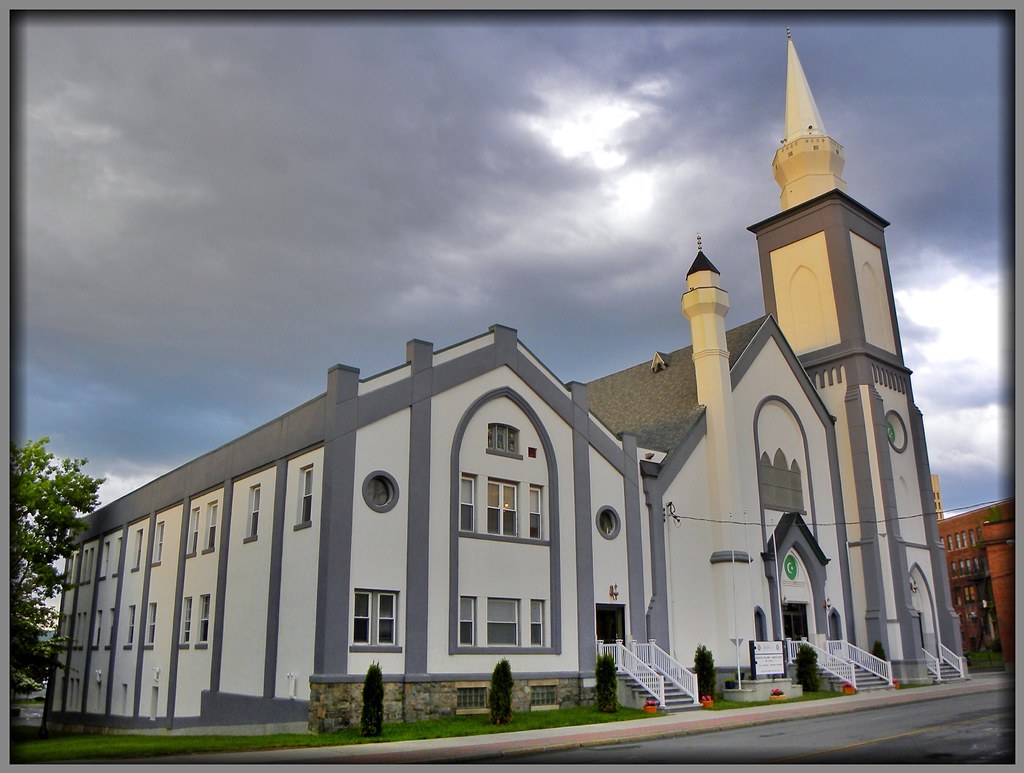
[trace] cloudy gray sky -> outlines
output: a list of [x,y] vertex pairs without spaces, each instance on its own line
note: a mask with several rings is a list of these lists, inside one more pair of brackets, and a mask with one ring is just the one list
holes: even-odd
[[825,126],[845,148],[849,194],[893,223],[886,234],[905,352],[947,508],[965,507],[1012,495],[1012,471],[1003,449],[1011,441],[1012,165],[1012,15],[652,14],[648,15],[416,15],[26,16],[14,22],[15,345],[12,355],[15,438],[50,436],[55,453],[89,457],[88,471],[109,478],[100,493],[106,502],[324,392],[328,367],[341,362],[368,376],[403,363],[406,340],[420,338],[442,348],[504,323],[563,381],[588,381],[690,343],[679,302],[698,232],[731,297],[730,327],[764,314],[753,235],[746,228],[780,210],[770,163],[783,133],[787,25],[792,33]]

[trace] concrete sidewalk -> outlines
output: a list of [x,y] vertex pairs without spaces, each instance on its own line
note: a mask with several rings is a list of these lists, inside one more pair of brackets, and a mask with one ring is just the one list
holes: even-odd
[[998,690],[1012,690],[1015,683],[1012,671],[978,675],[967,681],[950,682],[915,688],[866,692],[826,700],[797,703],[786,703],[723,711],[698,710],[614,723],[512,732],[492,735],[328,747],[184,755],[144,760],[148,763],[265,764],[335,763],[340,764],[390,764],[468,762],[481,759],[571,748],[629,742],[749,726],[796,719],[832,715],[890,705],[940,699],[945,697]]

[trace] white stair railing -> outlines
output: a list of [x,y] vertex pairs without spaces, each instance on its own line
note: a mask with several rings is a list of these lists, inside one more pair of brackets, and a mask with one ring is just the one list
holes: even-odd
[[939,654],[943,662],[947,663],[958,672],[960,678],[966,678],[967,670],[966,659],[961,656],[956,655],[955,653],[940,642],[939,645]]
[[653,639],[646,643],[635,641],[631,642],[631,649],[638,658],[646,664],[652,667],[691,698],[695,703],[699,701],[697,676],[656,644]]
[[876,656],[844,640],[829,640],[826,645],[829,653],[862,668],[887,682],[891,687],[893,684],[891,663]]
[[851,663],[805,640],[798,641],[786,640],[788,645],[788,652],[791,661],[795,661],[800,646],[806,646],[814,650],[817,656],[817,667],[850,685],[856,689],[856,670]]
[[922,652],[924,653],[928,672],[937,678],[941,680],[940,660],[937,656],[933,655],[926,649],[922,647]]
[[653,668],[645,663],[619,641],[612,643],[605,643],[598,640],[598,655],[612,654],[618,672],[628,674],[634,681],[658,700],[659,706],[664,707],[665,703],[664,677]]

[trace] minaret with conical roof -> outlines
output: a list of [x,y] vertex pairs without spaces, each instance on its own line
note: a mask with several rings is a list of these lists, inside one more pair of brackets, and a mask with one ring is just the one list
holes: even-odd
[[[698,402],[705,406],[709,447],[708,462],[708,485],[713,519],[725,523],[737,510],[741,501],[736,473],[739,469],[732,387],[726,338],[725,317],[729,308],[728,293],[720,287],[720,273],[702,251],[700,235],[697,239],[698,252],[686,276],[687,288],[681,299],[682,313],[690,321],[694,365]],[[724,547],[720,528],[714,538],[716,550]]]
[[798,59],[789,34],[785,140],[774,156],[775,176],[781,187],[781,212],[748,228],[756,235],[766,312],[773,315],[836,423],[838,484],[848,525],[850,565],[857,581],[847,580],[845,638],[867,650],[879,640],[903,679],[928,678],[923,650],[936,657],[941,645],[960,652],[959,623],[950,600],[945,557],[938,535],[923,419],[914,401],[909,370],[904,361],[884,232],[889,223],[847,194],[840,173],[844,167],[842,149],[826,133]]
[[774,176],[781,189],[780,200],[783,211],[833,189],[846,190],[846,183],[841,177],[845,161],[843,148],[827,134],[805,76],[791,36],[787,29],[788,48],[785,129],[785,137],[773,160]]

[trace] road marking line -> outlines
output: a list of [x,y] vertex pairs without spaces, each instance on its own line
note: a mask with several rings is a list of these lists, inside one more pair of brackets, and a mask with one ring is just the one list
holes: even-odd
[[820,750],[774,760],[773,763],[785,763],[830,753],[844,751],[867,745],[875,744],[928,732],[935,730],[961,726],[1012,715],[1012,712],[1001,712],[999,713],[953,723],[945,723],[938,725],[921,728],[893,735],[875,739],[871,739],[847,745]]

